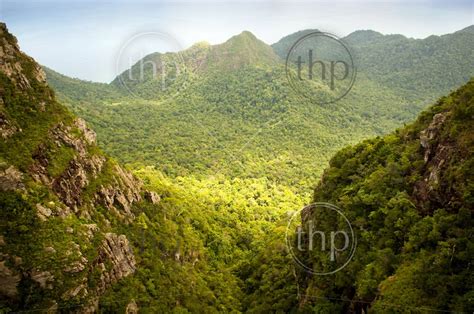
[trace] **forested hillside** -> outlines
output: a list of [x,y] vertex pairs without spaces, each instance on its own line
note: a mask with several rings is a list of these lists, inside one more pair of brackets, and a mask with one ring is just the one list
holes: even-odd
[[[57,101],[52,90],[46,85],[44,72],[32,59],[21,52],[14,37],[7,30],[5,24],[0,24],[0,113],[1,117],[0,166],[0,311],[85,312],[102,311],[135,313],[139,310],[152,313],[174,310],[178,311],[233,312],[243,310],[243,278],[239,277],[239,270],[255,253],[258,247],[255,241],[268,233],[287,208],[300,207],[305,201],[290,189],[278,186],[264,179],[231,179],[218,175],[204,182],[191,178],[183,178],[172,181],[154,169],[146,168],[136,172],[137,178],[100,150],[95,143],[95,133]],[[93,87],[100,91],[105,86],[91,83]],[[68,79],[65,83],[74,85],[77,81]]]
[[[470,312],[474,309],[472,263],[473,250],[474,84],[472,80],[422,113],[415,122],[403,127],[426,105],[425,101],[460,85],[473,76],[470,28],[441,38],[449,42],[432,44],[430,58],[412,59],[431,68],[427,73],[411,64],[398,73],[394,65],[408,54],[420,55],[422,41],[386,36],[373,32],[356,32],[345,38],[357,54],[369,53],[384,64],[386,54],[393,58],[378,72],[359,56],[361,70],[350,93],[336,104],[317,105],[295,93],[286,82],[284,61],[280,57],[290,35],[272,48],[246,31],[219,45],[199,43],[179,53],[153,53],[144,60],[166,65],[177,59],[186,76],[172,78],[162,90],[162,79],[145,72],[143,81],[126,80],[139,72],[138,64],[118,76],[110,85],[72,79],[41,66],[20,51],[15,38],[0,23],[0,205],[2,218],[0,233],[0,312],[22,311],[131,313],[192,312],[218,313],[317,312],[392,312],[449,311]],[[358,241],[356,253],[347,267],[331,276],[312,276],[296,265],[285,243],[289,217],[310,202],[330,202],[340,207],[353,225]],[[298,257],[315,269],[321,261],[320,254],[304,252]],[[462,64],[443,82],[446,66],[440,59]],[[302,223],[317,216],[309,210],[299,217]],[[398,45],[416,42],[413,49],[395,49]],[[428,84],[415,74],[431,76]],[[411,81],[417,92],[411,92],[405,81]]]
[[[474,60],[472,53],[474,49],[474,38],[473,25],[457,32],[440,36],[433,35],[423,39],[415,39],[396,34],[386,35],[370,30],[357,30],[341,39],[349,46],[357,67],[358,73],[364,73],[367,77],[392,90],[398,94],[402,94],[413,107],[417,113],[426,105],[438,97],[448,93],[454,88],[465,83],[473,76]],[[282,58],[286,58],[289,48],[298,38],[316,30],[305,30],[286,36],[272,46],[277,54]]]
[[[339,151],[332,159],[314,193],[314,201],[326,201],[341,207],[356,231],[358,243],[356,253],[348,266],[333,276],[321,277],[312,277],[303,273],[299,288],[304,291],[300,304],[301,308],[310,311],[349,312],[369,309],[375,313],[398,312],[471,312],[474,308],[474,275],[472,263],[474,255],[473,237],[474,231],[474,80],[439,101],[421,114],[415,122],[384,137],[377,137]],[[316,253],[306,253],[301,256],[309,266],[316,267],[321,259]],[[317,219],[308,211],[305,220]]]

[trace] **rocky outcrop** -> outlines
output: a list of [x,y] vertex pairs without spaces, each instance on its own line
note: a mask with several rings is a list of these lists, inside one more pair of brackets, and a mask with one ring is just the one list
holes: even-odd
[[434,145],[430,142],[438,136],[441,128],[447,117],[447,113],[439,113],[434,115],[432,121],[428,127],[424,130],[420,132],[420,143],[422,147],[423,147],[425,151],[424,156],[424,162],[428,162],[429,159],[434,150]]
[[85,121],[81,118],[77,118],[75,121],[75,124],[77,128],[83,132],[85,140],[86,140],[89,145],[95,144],[96,142],[96,134],[92,129],[88,128]]
[[10,166],[4,170],[0,170],[0,190],[7,191],[13,190],[20,189],[24,188],[24,184],[22,183],[22,179],[23,175],[20,171],[13,166]]
[[151,203],[153,204],[157,204],[159,203],[161,199],[159,195],[155,192],[151,191],[145,191],[145,199]]
[[136,300],[131,300],[131,301],[127,306],[125,310],[125,313],[128,314],[138,314],[139,310],[138,306],[135,301]]
[[[33,79],[41,83],[46,83],[46,75],[40,66],[31,58],[21,53],[16,38],[8,33],[5,23],[0,23],[0,71],[4,73],[8,77],[22,90],[28,90],[32,84],[31,80]],[[23,63],[27,63],[33,65],[33,68],[26,70]],[[26,62],[21,62],[23,58]],[[17,57],[21,55],[21,59]]]
[[[136,271],[136,262],[131,245],[125,235],[118,235],[112,231],[121,229],[121,224],[133,222],[134,216],[134,203],[141,201],[142,183],[130,173],[109,159],[96,148],[96,135],[81,118],[74,119],[54,98],[54,93],[47,87],[43,71],[36,62],[20,51],[16,40],[6,29],[5,24],[0,23],[0,78],[6,83],[0,87],[0,140],[9,145],[21,145],[27,156],[13,156],[0,152],[0,190],[5,196],[6,201],[0,204],[0,208],[10,215],[9,229],[0,236],[0,300],[15,311],[40,306],[50,312],[60,311],[62,305],[70,300],[79,301],[82,307],[78,312],[85,313],[97,312],[100,297],[111,285]],[[155,203],[159,201],[159,195],[146,193],[148,201]],[[136,313],[138,307],[132,301],[127,308],[129,313]],[[3,89],[8,88],[9,93],[18,97],[19,101],[4,96]],[[23,110],[28,116],[28,126],[23,125]],[[27,241],[12,241],[17,236],[24,236]],[[54,117],[46,116],[50,110]],[[36,132],[30,138],[29,132]]]
[[38,217],[43,221],[45,221],[51,216],[52,212],[49,208],[42,205],[38,203],[37,205],[36,203],[37,213]]
[[[107,233],[99,251],[99,256],[95,263],[102,271],[100,278],[100,282],[97,289],[98,293],[102,293],[111,285],[121,279],[134,273],[136,269],[136,263],[132,248],[126,236],[112,233]],[[107,270],[106,263],[111,263],[111,268]]]
[[95,195],[95,202],[102,205],[111,210],[118,216],[127,220],[133,219],[134,215],[131,210],[132,204],[141,200],[140,190],[141,192],[142,183],[130,173],[124,170],[119,166],[114,166],[114,173],[117,175],[113,177],[113,182],[107,185],[101,186]]
[[30,275],[31,279],[39,284],[41,288],[46,289],[53,289],[53,286],[54,276],[48,271],[33,270]]
[[434,115],[428,127],[420,132],[420,144],[423,149],[423,156],[425,164],[425,169],[422,179],[417,181],[414,186],[413,197],[421,209],[433,208],[433,204],[443,205],[449,202],[449,197],[445,190],[440,186],[443,169],[447,166],[447,160],[450,160],[456,152],[455,146],[449,140],[441,139],[441,134],[444,126],[449,118],[449,112],[443,112]]
[[[22,132],[21,128],[20,128],[9,121],[4,113],[0,112],[0,136],[4,139],[6,139],[10,137],[19,131]],[[1,98],[0,99],[0,109],[2,105],[3,107],[3,102]]]
[[83,133],[84,137],[89,139],[87,141],[80,137],[74,136],[72,126],[66,126],[62,123],[58,124],[54,129],[49,132],[50,138],[57,148],[65,146],[73,149],[75,157],[71,160],[66,168],[59,177],[51,177],[47,169],[50,163],[48,156],[51,149],[45,145],[40,145],[37,149],[33,157],[35,161],[30,168],[30,175],[37,181],[51,187],[61,200],[66,205],[76,212],[83,204],[81,195],[84,189],[92,179],[96,178],[100,172],[105,161],[105,157],[98,155],[91,155],[88,151],[88,145],[94,144],[95,136],[84,124],[82,119],[81,121],[76,120],[76,124],[80,130],[87,132],[87,136]]
[[0,254],[1,255],[0,259],[3,258],[5,259],[0,261],[0,296],[2,295],[11,298],[16,298],[18,295],[18,285],[21,279],[21,275],[6,265],[6,255]]

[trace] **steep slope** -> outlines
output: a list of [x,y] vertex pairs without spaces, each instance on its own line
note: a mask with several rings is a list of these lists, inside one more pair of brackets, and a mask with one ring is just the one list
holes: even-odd
[[55,100],[54,94],[46,85],[44,72],[34,61],[19,50],[16,40],[7,30],[5,24],[0,24],[0,110],[1,120],[0,164],[1,242],[0,293],[3,306],[12,309],[56,309],[65,307],[78,308],[94,308],[99,296],[114,283],[136,271],[136,260],[127,237],[118,232],[119,226],[125,225],[134,219],[133,206],[142,200],[141,183],[112,160],[100,152],[95,144],[95,133],[87,128],[83,120],[76,118]]
[[[0,312],[23,311],[92,313],[98,311],[136,313],[138,308],[152,312],[179,311],[231,312],[240,309],[238,280],[223,260],[220,251],[224,248],[234,253],[234,242],[242,241],[234,233],[235,239],[223,241],[220,236],[229,229],[228,223],[218,220],[224,216],[207,202],[182,192],[168,182],[155,184],[158,174],[144,183],[99,150],[95,143],[95,133],[56,100],[53,92],[45,82],[45,74],[35,61],[20,51],[16,40],[7,30],[5,24],[0,25],[0,179]],[[205,247],[207,241],[214,241],[212,249]]]
[[[347,267],[331,276],[315,277],[301,274],[300,288],[304,291],[300,300],[300,307],[305,310],[339,312],[367,312],[368,307],[376,313],[407,311],[444,311],[471,312],[474,308],[474,277],[472,269],[474,220],[474,80],[447,96],[442,98],[434,105],[420,115],[416,122],[389,135],[368,140],[354,146],[343,149],[334,156],[314,194],[314,202],[329,202],[339,206],[352,224],[357,236],[357,247],[355,255]],[[300,257],[310,268],[319,266],[325,254],[315,251],[302,253]],[[312,210],[304,213],[303,223],[316,218]]]

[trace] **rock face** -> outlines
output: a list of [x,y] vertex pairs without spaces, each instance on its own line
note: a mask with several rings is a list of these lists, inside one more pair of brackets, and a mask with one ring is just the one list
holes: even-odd
[[435,147],[434,147],[433,143],[429,143],[438,136],[441,128],[447,117],[447,113],[439,113],[434,115],[432,121],[428,127],[424,130],[420,132],[420,140],[421,146],[425,149],[424,160],[427,163],[431,156],[433,152]]
[[161,199],[159,195],[155,192],[151,191],[145,191],[145,199],[152,203],[153,204],[157,204],[159,203]]
[[[127,238],[123,235],[119,235],[112,233],[107,233],[99,251],[99,256],[95,263],[100,267],[98,268],[102,270],[100,283],[97,289],[98,293],[103,293],[110,285],[125,277],[134,273],[136,269],[136,263],[133,251]],[[105,263],[109,263],[112,265],[110,269],[106,269]]]
[[20,274],[11,269],[5,264],[7,260],[2,260],[0,263],[0,295],[2,295],[11,298],[17,298],[18,294],[18,285],[21,279]]
[[420,143],[424,152],[425,171],[422,178],[415,183],[413,196],[420,207],[425,209],[434,205],[444,206],[449,202],[449,195],[444,187],[440,186],[441,182],[440,177],[444,169],[447,165],[447,161],[452,159],[454,155],[458,153],[454,144],[451,140],[439,138],[449,118],[449,112],[443,112],[434,115],[428,127],[420,132]]
[[6,191],[18,189],[23,188],[22,177],[23,176],[21,172],[13,166],[9,166],[8,168],[4,170],[0,170],[0,190]]
[[95,202],[102,205],[111,210],[120,217],[129,220],[134,218],[134,215],[131,210],[133,203],[141,201],[140,191],[143,184],[130,173],[124,170],[119,166],[115,166],[113,171],[117,174],[110,184],[102,186],[100,188],[95,195]]
[[86,140],[88,144],[95,144],[96,142],[96,133],[92,130],[86,126],[86,122],[81,118],[77,118],[75,121],[75,125],[79,128],[78,129],[82,131]]
[[[17,127],[17,126],[12,124],[3,113],[0,112],[0,136],[4,139],[6,139],[10,137],[16,133],[17,132],[22,130]],[[0,101],[0,107],[3,106],[3,102]]]
[[139,310],[139,309],[135,301],[136,300],[132,300],[127,306],[125,312],[127,314],[138,314]]
[[[25,90],[29,89],[33,83],[32,80],[35,80],[40,83],[46,83],[46,75],[40,66],[31,58],[21,53],[16,39],[13,35],[9,34],[5,24],[0,22],[0,61],[0,71],[7,75],[20,89]],[[32,74],[26,72],[22,63],[17,59],[20,54],[23,59],[28,59],[28,65],[33,65]]]
[[[136,203],[142,201],[142,183],[130,173],[105,156],[96,146],[96,134],[88,127],[83,119],[75,118],[56,101],[53,93],[45,83],[45,75],[37,63],[20,51],[16,40],[7,30],[5,24],[0,23],[0,78],[4,83],[0,84],[0,149],[0,214],[8,215],[8,227],[0,231],[0,310],[5,306],[15,310],[36,309],[58,312],[64,304],[73,300],[83,305],[77,312],[88,313],[96,312],[100,296],[115,283],[135,272],[136,262],[132,247],[126,236],[117,232],[122,226],[133,222]],[[147,193],[147,201],[154,203],[159,201],[159,195]],[[127,313],[136,313],[138,309],[134,301],[127,306]],[[21,155],[8,154],[8,149],[20,147]]]

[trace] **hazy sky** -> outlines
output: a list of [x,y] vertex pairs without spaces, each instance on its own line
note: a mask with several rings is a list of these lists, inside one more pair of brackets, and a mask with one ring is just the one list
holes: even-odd
[[[57,0],[53,1],[39,0],[0,0],[0,20],[7,23],[8,28],[18,39],[22,49],[42,64],[66,75],[94,81],[109,82],[117,75],[117,61],[138,33],[147,33],[156,38],[148,40],[147,53],[151,50],[170,51],[188,47],[198,41],[206,41],[212,44],[220,43],[244,30],[248,30],[270,45],[282,37],[296,31],[309,28],[316,28],[342,37],[355,30],[370,29],[386,34],[397,33],[416,38],[423,38],[432,34],[439,35],[456,31],[474,23],[474,0],[464,1],[344,1],[337,2],[307,1],[302,2],[290,1],[195,1],[173,2],[140,0],[102,1]],[[153,34],[164,34],[158,39]],[[143,39],[140,45],[147,45]]]

